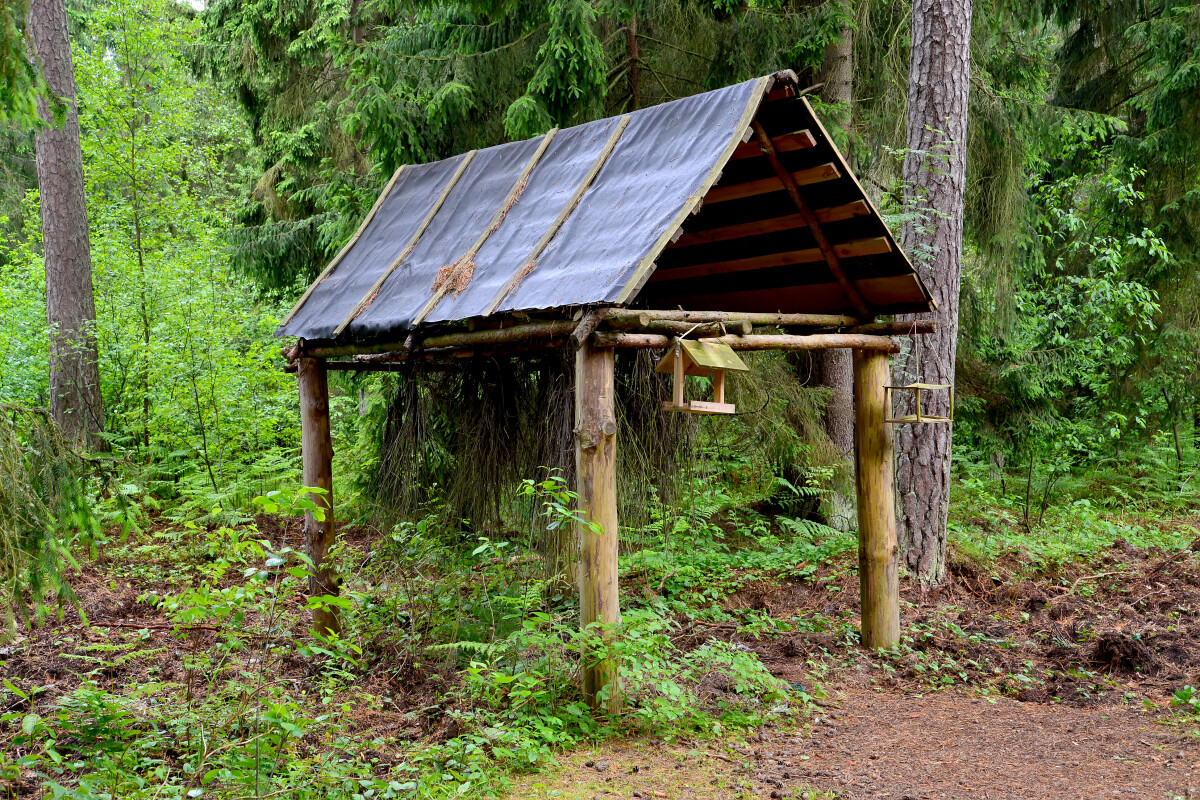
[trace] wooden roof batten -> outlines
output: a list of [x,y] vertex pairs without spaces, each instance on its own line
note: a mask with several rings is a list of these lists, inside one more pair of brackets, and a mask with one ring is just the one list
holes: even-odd
[[[638,183],[629,171],[648,168],[636,157],[668,148],[688,131],[686,113],[665,121],[677,130],[661,133],[639,112],[531,139],[520,160],[501,161],[502,146],[461,156],[446,179],[435,177],[443,162],[398,169],[356,233],[283,321],[278,334],[299,336],[288,356],[353,359],[329,364],[333,369],[376,369],[411,361],[456,361],[469,352],[524,352],[563,347],[655,347],[686,330],[682,322],[709,326],[697,333],[739,349],[849,347],[895,351],[887,336],[930,331],[930,324],[870,325],[877,315],[933,310],[934,302],[787,72],[716,92],[661,107],[665,109],[692,100],[699,120],[716,110],[726,113],[727,145],[710,135],[704,175],[686,179],[695,187],[665,222],[635,267],[623,273],[602,260],[608,243],[600,242],[600,263],[613,277],[589,282],[591,263],[572,264],[565,256],[585,252],[578,237],[602,236],[604,225],[645,238],[649,223],[607,220],[594,214],[610,191],[628,191]],[[383,226],[404,227],[396,209],[423,187],[438,189],[396,254],[382,270],[370,273],[390,240],[371,235]],[[544,204],[548,222],[503,279],[497,281],[498,256],[520,251],[518,235],[531,231],[531,202]],[[482,220],[456,253],[444,246],[449,216],[466,210]],[[548,171],[570,172],[573,162],[586,166],[564,192],[558,175],[556,194],[545,189]],[[330,324],[323,322],[344,303],[355,285],[361,295]],[[648,200],[645,208],[629,210],[628,215],[662,213]],[[465,199],[495,184],[492,194],[473,204]],[[414,307],[407,317],[392,312],[397,300]],[[781,334],[751,333],[755,326],[783,327]]]

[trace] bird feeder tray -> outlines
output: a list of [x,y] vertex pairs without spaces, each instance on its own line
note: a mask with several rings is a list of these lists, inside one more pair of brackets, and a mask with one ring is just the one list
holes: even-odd
[[[926,424],[949,423],[953,421],[954,396],[953,387],[948,384],[930,384],[917,382],[903,386],[886,386],[886,402],[885,407],[892,415],[893,401],[893,392],[898,391],[912,392],[915,396],[915,413],[897,417],[893,415],[886,418],[886,422],[896,424]],[[949,416],[922,414],[922,393],[929,391],[941,391],[948,390],[949,410]]]
[[[728,345],[709,341],[676,339],[673,345],[656,367],[656,372],[673,374],[672,399],[664,402],[664,411],[709,415],[732,414],[736,412],[736,405],[724,402],[725,372],[748,372],[749,368]],[[712,401],[684,400],[685,377],[689,375],[712,379],[714,396]]]

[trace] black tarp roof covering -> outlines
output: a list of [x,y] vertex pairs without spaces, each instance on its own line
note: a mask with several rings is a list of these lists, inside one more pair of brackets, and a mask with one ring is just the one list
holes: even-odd
[[797,210],[780,184],[771,192],[772,168],[753,143],[744,144],[750,122],[757,118],[773,139],[803,131],[803,149],[777,147],[788,171],[823,173],[801,190],[808,205],[831,220],[820,227],[841,254],[841,268],[876,314],[931,310],[930,297],[803,98],[796,96],[793,75],[781,73],[611,118],[427,164],[401,167],[356,235],[302,298],[277,333],[312,340],[365,340],[396,335],[422,323],[445,322],[500,313],[603,304],[648,304],[653,307],[853,314],[852,302],[820,255],[809,228],[787,222]]

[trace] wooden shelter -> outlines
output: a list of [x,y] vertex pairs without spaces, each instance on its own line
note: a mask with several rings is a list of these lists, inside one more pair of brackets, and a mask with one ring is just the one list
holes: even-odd
[[[931,322],[876,322],[877,316],[934,310],[932,299],[797,87],[796,76],[787,71],[677,101],[432,163],[399,168],[356,233],[298,302],[277,333],[299,339],[286,353],[298,373],[302,401],[304,484],[332,490],[326,370],[388,370],[415,359],[448,368],[476,355],[530,353],[565,347],[575,350],[575,431],[579,504],[592,526],[580,531],[581,623],[619,623],[614,366],[615,351],[632,348],[668,349],[681,334],[741,350],[853,348],[863,641],[869,647],[891,646],[899,636],[892,441],[885,399],[894,334],[929,332]],[[308,521],[310,549],[317,567],[313,591],[336,592],[336,581],[321,564],[334,532],[332,496],[324,522]],[[612,665],[601,664],[585,674],[585,691],[591,698],[612,679]]]

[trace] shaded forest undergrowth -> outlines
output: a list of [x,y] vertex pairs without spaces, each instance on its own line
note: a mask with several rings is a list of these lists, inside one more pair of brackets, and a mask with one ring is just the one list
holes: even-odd
[[[602,741],[744,741],[768,731],[803,732],[848,688],[916,695],[945,690],[1030,703],[1124,710],[1168,726],[1174,746],[1192,749],[1200,723],[1200,591],[1200,517],[1104,514],[1084,504],[1050,509],[1045,525],[1027,533],[1000,507],[962,502],[950,580],[936,591],[902,583],[903,643],[892,652],[869,654],[857,645],[857,580],[853,536],[743,507],[709,508],[705,519],[655,527],[675,534],[643,537],[621,562],[626,626],[608,652],[620,661],[630,709],[617,718],[593,717],[574,688],[580,659],[603,648],[598,637],[576,635],[572,591],[565,581],[540,575],[541,558],[514,536],[496,540],[437,530],[432,517],[388,531],[346,527],[337,560],[347,580],[338,601],[347,626],[343,638],[315,639],[309,634],[302,533],[294,517],[260,514],[254,523],[214,528],[151,522],[123,542],[115,529],[71,581],[81,605],[0,649],[4,687],[1,769],[11,796],[388,797],[503,794],[519,777]],[[719,780],[722,791],[821,797],[821,777],[794,769],[790,783],[754,771]]]

